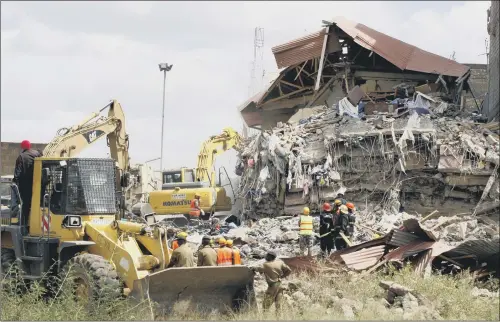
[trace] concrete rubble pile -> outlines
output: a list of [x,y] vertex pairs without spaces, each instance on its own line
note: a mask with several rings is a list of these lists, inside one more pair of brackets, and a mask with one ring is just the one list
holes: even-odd
[[[338,193],[344,193],[349,200],[365,203],[376,200],[381,201],[378,207],[392,213],[396,213],[405,208],[428,210],[450,208],[450,215],[457,209],[488,212],[498,207],[499,186],[498,182],[499,148],[499,137],[471,119],[442,117],[436,110],[442,103],[431,105],[422,112],[416,108],[402,116],[384,114],[361,118],[338,114],[338,110],[326,108],[320,113],[293,124],[280,123],[270,131],[263,132],[245,142],[246,148],[242,151],[236,172],[242,176],[238,195],[243,199],[244,214],[250,218],[269,217],[298,213],[303,206],[318,210],[323,201],[332,201]],[[415,101],[407,101],[402,105],[409,106]]]

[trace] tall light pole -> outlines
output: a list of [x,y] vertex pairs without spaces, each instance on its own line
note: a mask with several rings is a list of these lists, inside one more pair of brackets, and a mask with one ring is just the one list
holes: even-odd
[[162,115],[162,119],[161,140],[161,146],[160,167],[160,171],[164,170],[163,169],[163,149],[164,129],[164,118],[165,102],[165,98],[166,78],[166,72],[170,71],[172,69],[173,65],[168,65],[168,63],[160,63],[159,66],[160,71],[163,71],[164,75],[163,84],[163,98]]

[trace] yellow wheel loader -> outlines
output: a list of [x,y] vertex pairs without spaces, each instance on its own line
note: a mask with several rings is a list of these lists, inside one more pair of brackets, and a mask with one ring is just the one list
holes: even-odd
[[[136,219],[142,222],[127,221],[124,197],[130,184],[128,148],[128,136],[125,131],[123,110],[115,100],[102,109],[109,107],[108,117],[97,118],[98,113],[94,113],[90,118],[58,135],[45,149],[43,157],[35,158],[31,200],[22,200],[16,185],[11,184],[11,197],[2,200],[1,237],[1,262],[2,276],[15,263],[21,271],[23,280],[42,280],[44,276],[60,275],[64,278],[71,266],[73,272],[72,279],[77,285],[76,292],[78,296],[93,296],[105,286],[114,290],[113,295],[128,295],[138,300],[148,298],[159,303],[161,309],[169,309],[177,300],[190,299],[195,308],[222,309],[237,307],[242,301],[253,304],[253,273],[247,266],[219,267],[167,268],[172,251],[167,245],[167,228],[156,221],[154,213],[149,204],[142,204]],[[108,140],[112,159],[90,159],[73,157],[84,148],[105,135]],[[23,217],[21,209],[29,203],[29,215]],[[9,182],[7,178],[1,182]]]
[[[233,128],[225,128],[221,134],[211,137],[203,143],[198,156],[197,165],[197,169],[184,168],[163,171],[162,186],[162,190],[154,191],[149,193],[148,201],[151,206],[159,218],[170,220],[179,225],[184,224],[193,219],[200,219],[205,220],[211,217],[215,212],[230,211],[233,205],[231,198],[227,196],[225,186],[221,185],[223,170],[229,182],[228,186],[233,189],[230,179],[225,169],[221,168],[219,171],[218,185],[216,181],[216,173],[214,167],[215,159],[216,155],[223,153],[230,149],[239,149],[241,140],[240,136]],[[200,208],[205,212],[205,217],[200,217],[199,211],[194,211],[191,207],[191,202],[194,198],[196,193],[200,195]]]

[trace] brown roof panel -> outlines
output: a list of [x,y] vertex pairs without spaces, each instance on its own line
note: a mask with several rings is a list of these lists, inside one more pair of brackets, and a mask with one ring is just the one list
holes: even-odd
[[355,42],[367,49],[373,51],[393,64],[403,70],[409,70],[434,74],[440,74],[457,77],[464,75],[469,69],[469,67],[438,55],[423,50],[377,31],[366,26],[346,19],[342,17],[337,17],[332,20],[337,26],[354,39]]
[[275,57],[278,68],[288,67],[311,59],[316,57],[320,57],[323,45],[324,37],[326,29],[322,29],[322,30],[277,46],[273,47],[272,51]]

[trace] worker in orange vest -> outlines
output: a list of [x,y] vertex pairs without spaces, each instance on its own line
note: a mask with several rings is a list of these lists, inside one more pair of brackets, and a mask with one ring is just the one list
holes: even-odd
[[227,240],[226,243],[227,248],[229,248],[232,252],[232,265],[241,265],[241,255],[239,250],[237,247],[233,246],[233,241],[231,240]]
[[178,248],[179,247],[178,240],[179,239],[184,239],[184,241],[187,237],[187,233],[183,232],[179,232],[176,236],[176,238],[172,243],[172,250],[174,250]]
[[201,216],[203,218],[205,217],[205,213],[201,207],[201,202],[200,198],[201,198],[200,194],[196,193],[195,193],[194,197],[195,197],[191,202],[190,206],[191,210],[190,209],[189,215],[193,217],[197,217],[197,218]]
[[218,242],[219,243],[219,247],[217,250],[217,265],[220,266],[231,266],[233,262],[232,256],[233,254],[232,249],[231,249],[226,246],[226,242],[225,238],[221,237]]

